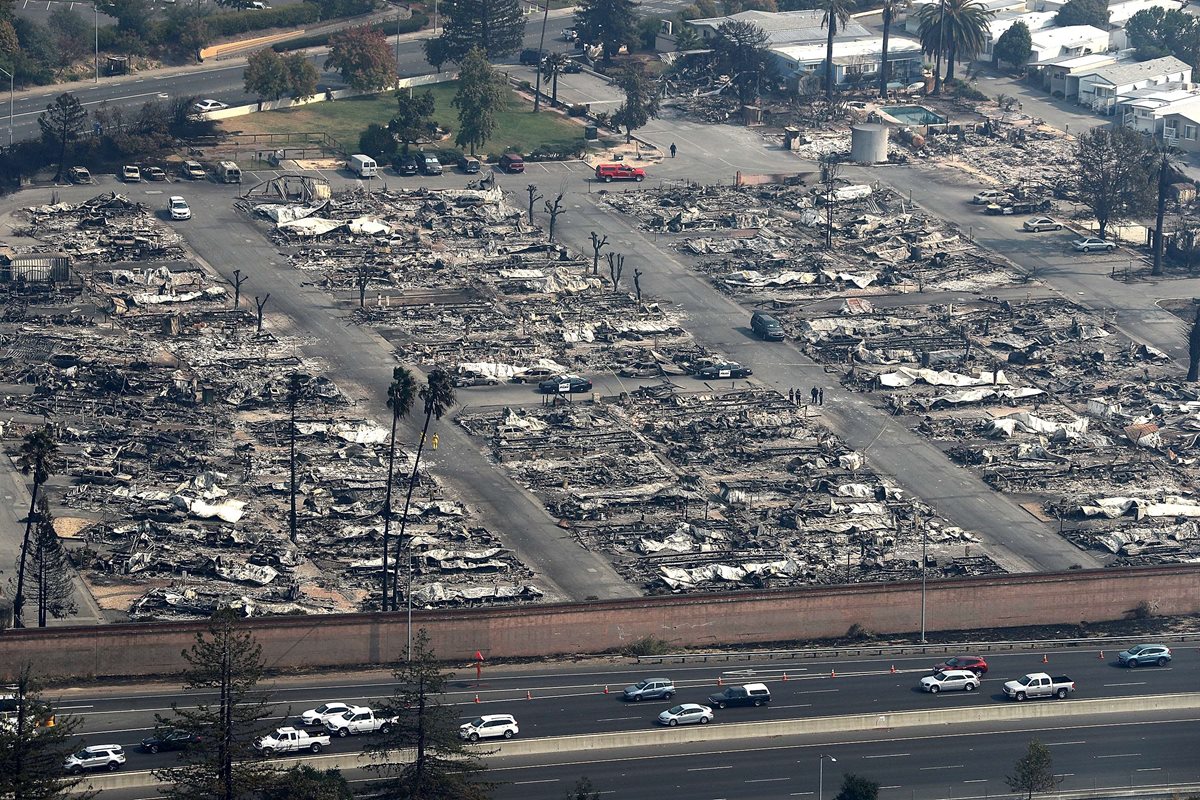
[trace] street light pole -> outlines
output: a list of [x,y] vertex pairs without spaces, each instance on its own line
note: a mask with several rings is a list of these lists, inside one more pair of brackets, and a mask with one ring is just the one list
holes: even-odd
[[8,144],[11,149],[14,137],[13,128],[13,123],[14,115],[13,111],[14,97],[14,75],[0,67],[1,72],[10,78],[10,104],[9,115],[8,138]]
[[823,765],[825,760],[827,759],[832,763],[836,763],[836,758],[831,755],[825,754],[820,754],[819,759],[819,788],[817,798],[817,800],[823,800]]
[[94,39],[95,43],[94,60],[94,82],[98,83],[99,72],[98,69],[98,54],[99,50],[98,45],[98,0],[93,0],[94,10]]
[[921,596],[920,643],[926,644],[926,591],[927,569],[927,531],[926,526],[921,523],[919,517],[914,517],[914,522],[920,526],[922,533],[922,553],[921,576]]

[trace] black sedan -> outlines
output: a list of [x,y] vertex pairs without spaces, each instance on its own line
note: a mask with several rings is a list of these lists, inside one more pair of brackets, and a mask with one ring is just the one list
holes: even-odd
[[178,729],[169,728],[158,732],[153,735],[142,740],[140,745],[142,750],[151,753],[157,753],[161,751],[184,749],[199,741],[199,737],[194,733]]
[[752,375],[752,369],[733,362],[729,362],[710,365],[699,370],[696,374],[698,378],[707,380],[733,378],[743,378]]
[[546,394],[561,393],[580,393],[590,391],[593,385],[590,380],[574,375],[564,375],[541,381],[538,385],[539,391]]
[[399,175],[416,175],[419,171],[419,163],[415,156],[409,155],[399,155],[393,161],[393,169]]

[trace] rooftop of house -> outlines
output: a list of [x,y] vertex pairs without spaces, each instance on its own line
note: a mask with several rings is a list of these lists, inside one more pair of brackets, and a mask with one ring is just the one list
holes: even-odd
[[1173,56],[1164,57],[1141,62],[1125,62],[1099,68],[1086,76],[1095,78],[1094,82],[1105,83],[1112,86],[1131,84],[1143,79],[1183,72],[1189,69],[1188,64]]
[[[820,9],[782,12],[744,11],[730,16],[689,20],[690,25],[715,30],[723,23],[731,21],[748,22],[762,29],[767,35],[769,46],[825,41],[827,36],[827,30],[822,23],[824,14]],[[871,35],[869,31],[861,24],[852,20],[844,27],[839,30],[836,39],[854,39]]]

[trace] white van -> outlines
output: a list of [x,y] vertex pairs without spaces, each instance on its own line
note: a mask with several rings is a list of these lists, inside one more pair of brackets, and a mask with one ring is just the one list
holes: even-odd
[[350,156],[347,162],[347,168],[361,178],[370,178],[376,176],[378,171],[378,166],[376,161],[369,156],[362,154],[355,154]]
[[233,183],[240,184],[242,180],[241,172],[239,167],[235,162],[229,161],[223,161],[218,164],[217,171],[217,175],[220,182],[228,184]]

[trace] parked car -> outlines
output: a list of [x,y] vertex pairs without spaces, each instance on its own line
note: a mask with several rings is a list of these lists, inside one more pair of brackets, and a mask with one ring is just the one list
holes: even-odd
[[166,181],[167,176],[164,170],[158,166],[150,165],[142,168],[142,174],[147,180],[159,182]]
[[538,387],[540,392],[548,394],[579,393],[590,391],[593,386],[591,380],[575,375],[561,375],[540,382]]
[[126,165],[122,167],[121,178],[123,182],[141,182],[141,171],[138,166],[130,165]]
[[986,189],[975,194],[972,199],[972,203],[977,204],[984,204],[993,203],[1008,196],[1008,192],[997,189]]
[[708,705],[723,709],[729,706],[752,706],[757,707],[769,703],[771,699],[771,695],[767,685],[760,683],[753,683],[740,686],[727,686],[723,692],[711,695],[707,699]]
[[573,59],[567,59],[561,64],[560,71],[565,74],[578,74],[583,72],[583,65]]
[[392,164],[393,170],[399,175],[415,175],[419,173],[420,169],[420,164],[415,156],[410,154],[394,156]]
[[737,378],[747,377],[752,375],[752,369],[733,362],[727,362],[710,365],[702,368],[696,374],[698,378],[709,380],[714,379]]
[[580,37],[576,28],[567,28],[566,29],[562,29],[561,34],[564,41],[569,42],[573,42]]
[[752,314],[751,327],[752,331],[765,341],[783,341],[785,337],[782,325],[777,318],[764,312],[757,311]]
[[1149,664],[1164,666],[1172,660],[1172,655],[1170,649],[1164,645],[1154,644],[1140,644],[1118,653],[1118,663],[1122,666],[1133,668]]
[[934,693],[947,690],[953,690],[974,691],[979,685],[979,678],[972,672],[968,670],[951,670],[947,671],[940,671],[928,676],[921,678],[920,687],[923,691]]
[[969,670],[977,676],[981,676],[988,672],[988,664],[982,657],[967,655],[962,656],[954,656],[937,665],[932,668],[932,672],[959,670]]
[[191,218],[192,214],[191,210],[185,199],[181,196],[173,196],[169,198],[168,208],[171,220],[187,220]]
[[476,174],[480,172],[481,168],[481,163],[479,159],[473,156],[465,155],[460,158],[459,165],[462,172],[466,174]]
[[1010,698],[1019,701],[1023,701],[1027,699],[1053,697],[1060,699],[1065,698],[1075,690],[1075,683],[1067,676],[1057,676],[1053,677],[1046,673],[1030,673],[1016,680],[1006,682],[1003,687],[1005,694]]
[[455,376],[454,385],[458,388],[481,386],[493,386],[499,384],[499,379],[493,376],[488,376],[476,373],[463,373]]
[[198,112],[204,113],[217,110],[228,108],[227,104],[222,103],[214,99],[203,99],[193,104],[193,109]]
[[544,57],[543,51],[533,48],[526,48],[521,51],[519,58],[519,63],[528,66],[535,66],[539,65]]
[[181,176],[191,180],[203,180],[207,178],[207,174],[204,168],[198,161],[188,160],[183,162],[180,171]]
[[1049,198],[1027,199],[1020,200],[1005,198],[986,206],[984,213],[994,215],[1010,215],[1048,211],[1051,207],[1053,201]]
[[1101,250],[1107,252],[1111,252],[1116,249],[1116,244],[1097,237],[1088,237],[1072,243],[1073,248],[1077,251],[1087,253],[1096,250]]
[[509,152],[502,155],[498,162],[501,171],[510,174],[523,173],[525,169],[525,164],[522,156],[516,153]]
[[1062,224],[1048,217],[1041,216],[1032,218],[1027,220],[1022,224],[1025,231],[1040,232],[1052,230],[1056,231],[1062,229]]
[[303,724],[307,726],[323,725],[326,720],[350,710],[351,706],[347,703],[336,701],[330,702],[326,702],[316,708],[308,710],[302,713],[300,717]]
[[555,370],[544,367],[531,367],[515,374],[512,378],[512,382],[517,383],[524,383],[539,382],[547,379],[557,374]]
[[361,706],[355,706],[339,715],[330,718],[325,721],[325,727],[331,733],[343,738],[352,735],[375,733],[389,734],[397,720],[397,716],[381,712],[377,714],[367,707]]
[[639,182],[643,181],[645,177],[645,172],[642,168],[632,167],[624,164],[614,163],[596,165],[595,174],[597,179],[607,183],[616,180],[631,180]]
[[122,746],[118,744],[104,744],[98,745],[86,746],[67,757],[64,762],[64,770],[69,773],[77,775],[87,771],[101,770],[116,771],[126,762],[126,757]]
[[184,749],[199,741],[199,737],[195,733],[173,728],[166,728],[142,740],[140,746],[142,750],[153,754],[163,751]]
[[637,683],[626,687],[623,691],[624,700],[639,701],[650,699],[669,699],[675,695],[675,688],[672,679],[643,679]]
[[660,713],[658,720],[660,724],[672,727],[682,724],[706,724],[712,720],[714,716],[712,709],[706,706],[693,703],[686,703],[675,706]]
[[496,738],[501,737],[508,739],[519,733],[519,728],[514,716],[505,714],[495,714],[491,715],[484,715],[459,727],[459,738],[475,741],[485,738]]
[[86,168],[79,166],[74,166],[68,169],[68,178],[72,183],[79,184],[89,184],[93,181],[90,173]]
[[437,156],[431,153],[422,153],[419,159],[423,174],[428,175],[440,175],[444,172],[442,166]]
[[318,753],[330,744],[330,737],[326,735],[311,734],[305,731],[290,727],[283,727],[270,734],[254,741],[253,745],[262,755],[267,756],[279,753],[299,752],[306,750],[313,753]]

